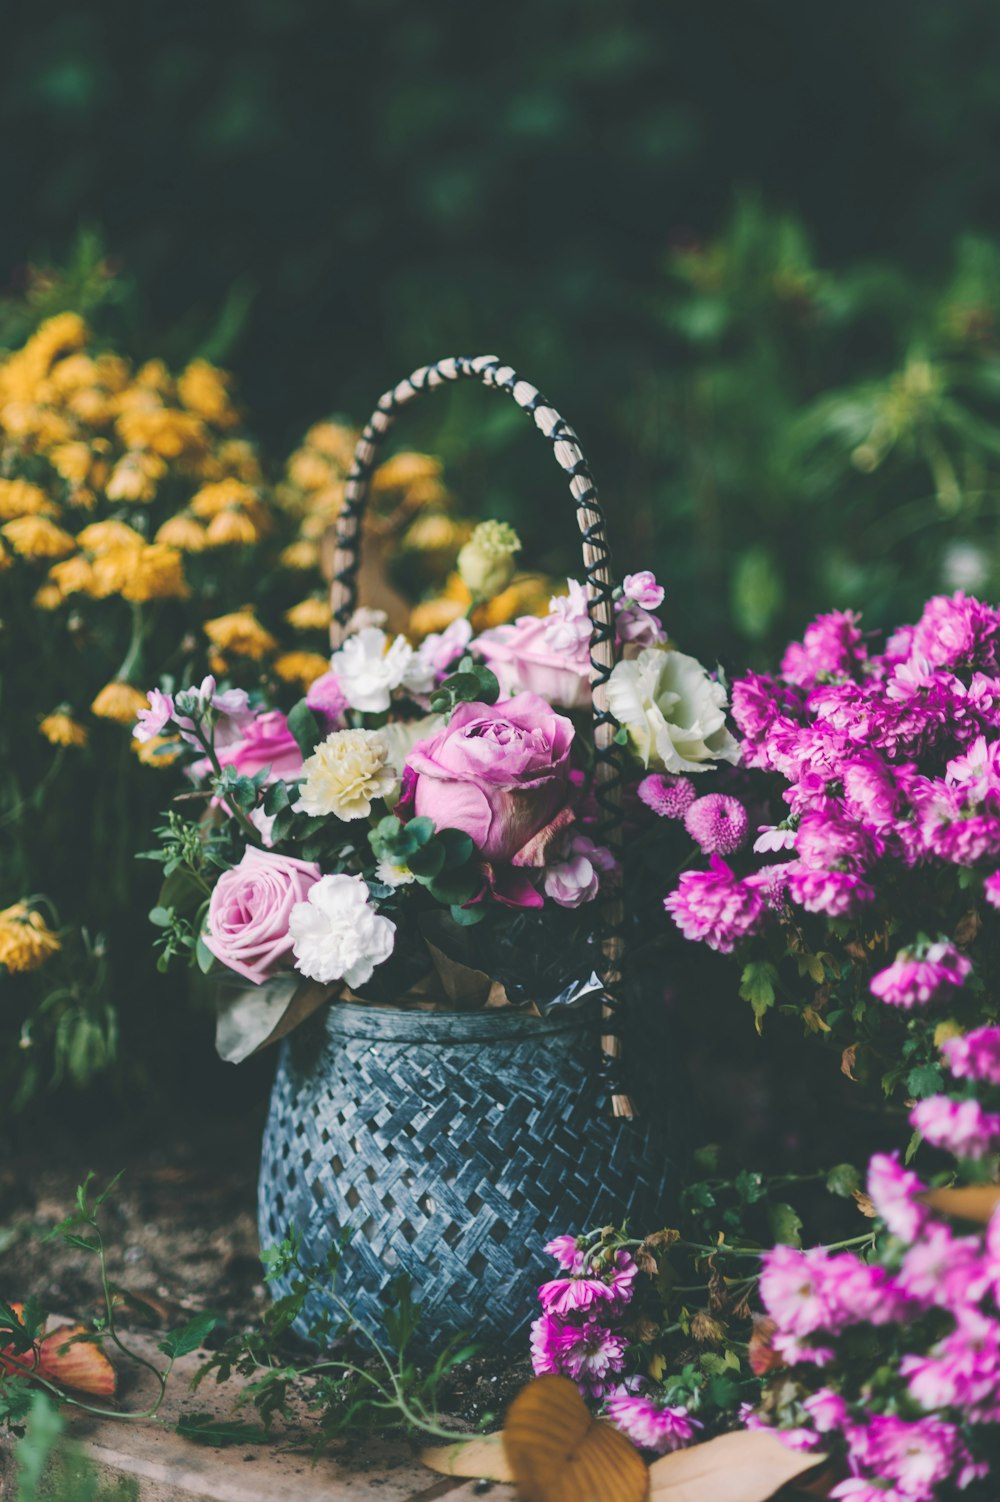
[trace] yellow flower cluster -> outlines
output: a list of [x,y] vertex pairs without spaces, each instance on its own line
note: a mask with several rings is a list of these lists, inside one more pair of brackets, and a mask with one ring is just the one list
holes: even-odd
[[35,971],[62,947],[59,938],[46,924],[39,914],[22,901],[0,911],[0,966],[12,973]]
[[[160,360],[135,368],[117,354],[92,352],[91,334],[78,314],[66,312],[44,322],[23,348],[0,360],[0,474],[13,477],[0,479],[0,569],[19,561],[49,565],[35,598],[38,607],[53,610],[75,595],[102,600],[116,595],[134,603],[186,597],[184,554],[216,548],[254,544],[271,529],[271,516],[259,493],[263,478],[253,446],[232,434],[240,419],[231,399],[229,376],[202,360],[195,360],[175,380]],[[149,507],[163,497],[170,510],[155,532],[148,518]]]

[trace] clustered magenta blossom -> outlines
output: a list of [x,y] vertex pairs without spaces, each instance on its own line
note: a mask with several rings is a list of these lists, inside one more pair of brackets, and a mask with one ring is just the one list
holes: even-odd
[[[764,1307],[777,1326],[772,1347],[789,1369],[781,1375],[787,1402],[777,1432],[793,1448],[823,1449],[850,1473],[829,1492],[830,1498],[866,1502],[935,1502],[985,1476],[992,1440],[985,1427],[1000,1421],[1000,1211],[979,1234],[959,1234],[921,1199],[927,1187],[893,1155],[877,1154],[869,1165],[868,1190],[881,1224],[876,1249],[865,1254],[778,1246],[764,1256],[759,1288]],[[772,1427],[774,1417],[763,1410],[743,1414],[748,1427]],[[860,1372],[856,1353],[866,1353]]]
[[591,1245],[570,1235],[559,1235],[544,1248],[559,1265],[561,1275],[542,1284],[538,1291],[543,1313],[531,1324],[531,1360],[536,1375],[559,1374],[574,1380],[585,1398],[603,1405],[603,1411],[638,1447],[659,1454],[691,1444],[701,1426],[682,1406],[665,1404],[651,1391],[647,1379],[626,1373],[631,1340],[627,1326],[635,1316],[633,1305],[638,1266],[628,1252]]
[[[835,919],[860,916],[877,901],[886,872],[971,867],[989,903],[1000,903],[1000,612],[960,592],[930,600],[917,624],[894,632],[881,654],[873,650],[854,612],[834,612],[816,619],[801,642],[788,647],[777,678],[748,673],[732,685],[732,716],[741,731],[742,765],[781,777],[785,815],[763,829],[754,849],[766,864],[730,877],[730,898],[720,910],[718,873],[702,882],[686,872],[666,906],[683,933],[727,952],[752,932],[762,932],[786,906]],[[874,993],[894,1006],[922,1006],[963,985],[970,973],[968,958],[929,940],[922,954],[907,949],[875,980]],[[740,891],[754,891],[776,855],[782,859],[781,905],[740,902]],[[705,849],[720,850],[696,828],[691,831]]]

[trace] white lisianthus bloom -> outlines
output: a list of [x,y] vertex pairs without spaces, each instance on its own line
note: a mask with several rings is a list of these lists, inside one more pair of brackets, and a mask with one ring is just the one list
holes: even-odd
[[448,717],[442,714],[431,714],[412,721],[393,721],[382,727],[378,733],[386,743],[388,750],[388,761],[395,768],[397,776],[401,776],[402,770],[413,747],[420,742],[431,738],[447,724]]
[[608,706],[619,723],[626,727],[634,747],[645,766],[677,774],[707,770],[711,763],[722,760],[737,764],[741,750],[725,724],[726,694],[722,684],[712,680],[698,660],[666,647],[648,647],[633,659],[622,661],[613,669],[608,686]]
[[296,969],[305,976],[322,984],[344,980],[353,990],[369,981],[376,966],[388,959],[394,948],[395,924],[370,906],[368,889],[363,877],[340,874],[324,876],[310,888],[307,899],[295,904],[288,918]]
[[376,627],[366,626],[347,639],[331,659],[331,669],[335,674],[350,707],[361,712],[381,713],[389,709],[392,691],[399,687],[412,669],[414,649],[402,635],[398,636],[390,643],[385,632]]
[[303,778],[294,807],[295,811],[321,817],[331,815],[346,821],[369,817],[373,799],[385,797],[395,789],[399,779],[390,759],[389,744],[383,732],[352,729],[332,732],[303,763]]

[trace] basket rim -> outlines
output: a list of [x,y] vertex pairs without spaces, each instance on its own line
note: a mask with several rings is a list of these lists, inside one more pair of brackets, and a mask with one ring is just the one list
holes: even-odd
[[475,1012],[431,1011],[377,1004],[332,1000],[325,1008],[322,1026],[331,1040],[341,1041],[346,1037],[364,1039],[410,1041],[433,1045],[512,1040],[593,1029],[599,1022],[597,1003],[586,1000],[578,1005],[568,1006],[546,1016],[535,1017],[510,1007]]

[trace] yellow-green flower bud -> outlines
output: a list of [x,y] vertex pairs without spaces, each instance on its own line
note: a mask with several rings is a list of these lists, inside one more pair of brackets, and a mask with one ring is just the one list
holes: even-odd
[[520,549],[521,543],[514,529],[507,523],[490,519],[477,525],[468,541],[459,552],[457,566],[460,578],[476,602],[491,599],[507,587],[515,572],[515,555]]

